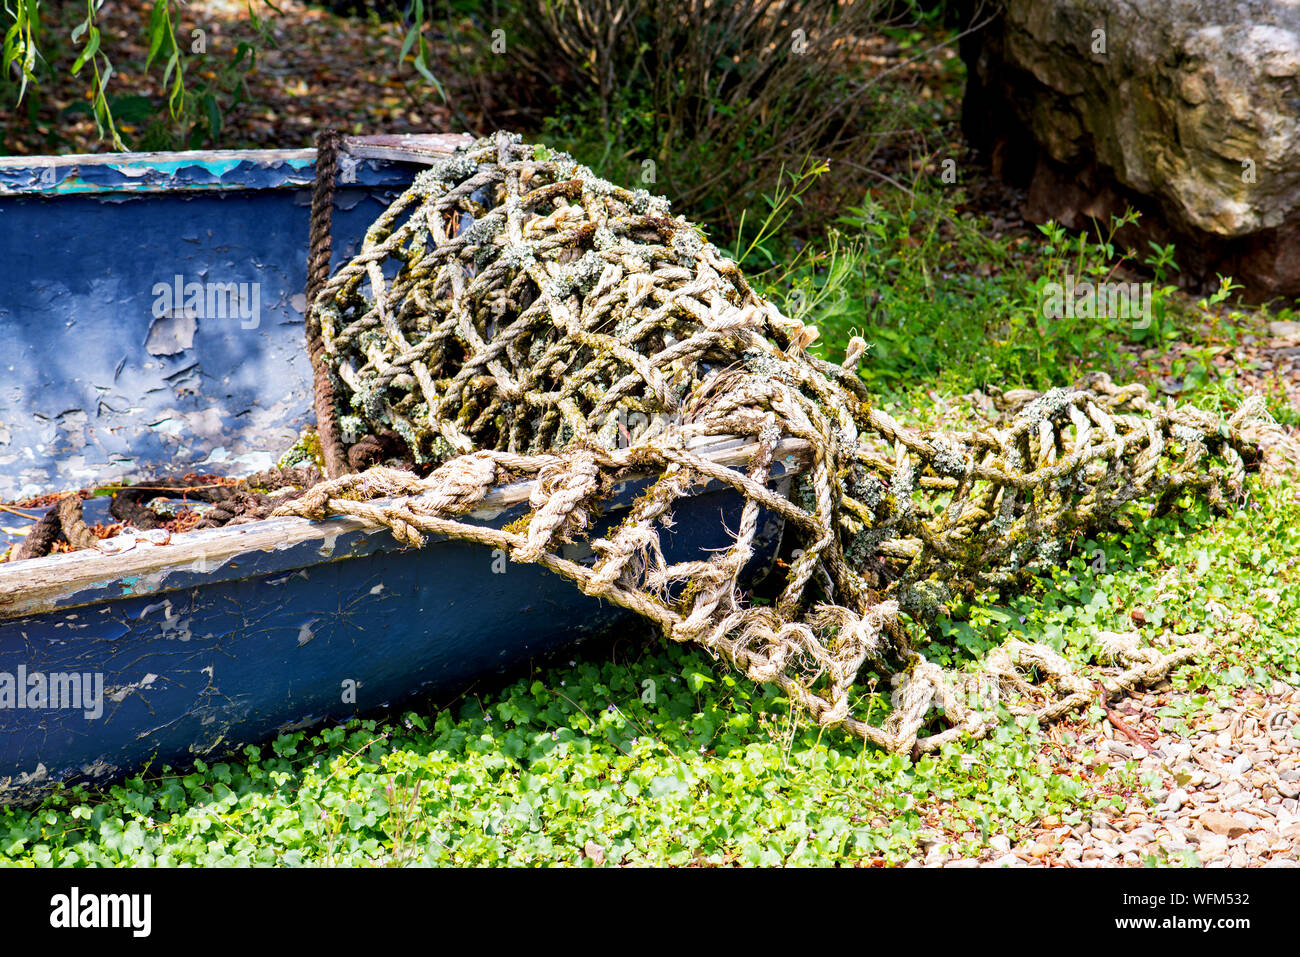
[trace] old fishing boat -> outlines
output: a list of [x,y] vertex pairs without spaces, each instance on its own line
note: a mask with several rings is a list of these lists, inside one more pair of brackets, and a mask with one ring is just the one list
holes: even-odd
[[[395,705],[417,693],[448,689],[626,621],[629,613],[586,596],[538,565],[513,565],[483,546],[435,538],[415,549],[351,518],[274,517],[231,526],[161,534],[121,534],[97,548],[0,563],[0,804],[35,801],[60,781],[105,784],[152,761],[179,766],[299,727]],[[312,368],[303,347],[304,279],[315,150],[274,150],[13,158],[0,160],[0,500],[0,552],[23,540],[56,493],[189,474],[238,476],[269,467],[312,422]],[[333,196],[333,255],[336,263],[353,255],[371,221],[429,160],[463,144],[462,136],[350,138],[343,149]],[[690,498],[664,548],[676,561],[727,545],[743,504],[738,494],[715,485]],[[527,509],[528,482],[492,491],[472,517],[485,524],[505,525]],[[775,556],[781,524],[767,515],[750,570],[758,574]],[[700,449],[724,464],[739,464],[747,454],[741,443],[723,441]],[[613,524],[639,487],[635,476],[619,489],[600,524]],[[85,502],[86,522],[109,521],[102,497]],[[795,464],[787,455],[772,470],[777,483]]]

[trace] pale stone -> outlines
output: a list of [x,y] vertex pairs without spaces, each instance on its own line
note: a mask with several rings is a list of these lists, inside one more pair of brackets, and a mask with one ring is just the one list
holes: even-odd
[[1300,166],[1294,159],[1300,152],[1300,3],[1248,0],[1002,0],[1001,15],[963,47],[969,79],[962,126],[976,147],[990,152],[1003,175],[1030,181],[1026,213],[1034,222],[1052,218],[1072,229],[1085,227],[1092,216],[1104,221],[1142,196],[1151,210],[1137,228],[1145,238],[1176,241],[1180,265],[1208,285],[1216,285],[1215,271],[1245,282],[1255,299],[1300,294]]

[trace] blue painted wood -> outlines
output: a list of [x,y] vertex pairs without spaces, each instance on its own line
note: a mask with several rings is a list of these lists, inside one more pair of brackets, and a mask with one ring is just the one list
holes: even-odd
[[[303,346],[305,268],[314,152],[264,152],[110,157],[0,160],[0,413],[0,500],[17,500],[64,489],[196,471],[219,474],[245,473],[269,466],[309,422],[311,370]],[[334,265],[356,254],[366,229],[421,168],[410,163],[365,160],[348,163],[335,194]],[[188,311],[173,291],[200,284],[203,306]]]
[[[102,561],[86,553],[0,566],[0,803],[30,803],[59,781],[107,783],[154,760],[180,766],[264,739],[280,730],[395,706],[417,694],[450,689],[593,634],[632,624],[629,612],[592,599],[541,567],[511,565],[481,546],[435,539],[422,549],[403,548],[385,531],[281,519],[239,527],[263,543],[208,562],[167,558],[186,547],[190,556],[227,530],[188,533],[157,549],[163,563],[146,574],[121,571],[37,590],[59,561]],[[313,155],[300,151],[0,160],[0,440],[0,500],[187,471],[243,474],[272,462],[310,421],[310,371],[303,347],[302,298]],[[355,253],[365,228],[420,168],[409,163],[348,161],[335,197],[335,263]],[[729,544],[743,504],[734,493],[713,485],[681,505],[664,550],[669,562],[693,559]],[[258,284],[258,316],[156,314],[158,288],[180,281]],[[780,542],[780,521],[764,514],[748,579],[766,571]],[[85,678],[76,700],[34,697],[40,682],[73,675]],[[632,480],[620,491],[593,532],[612,526],[645,482]],[[315,537],[268,545],[265,536],[286,523]],[[483,521],[499,527],[523,513],[519,504]],[[12,512],[0,512],[0,526],[22,524]],[[585,561],[576,545],[565,557]]]

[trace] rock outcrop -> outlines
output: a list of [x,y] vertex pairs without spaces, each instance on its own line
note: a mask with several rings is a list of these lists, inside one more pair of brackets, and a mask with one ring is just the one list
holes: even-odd
[[972,145],[991,154],[996,173],[1028,187],[1025,217],[1038,222],[1051,218],[1077,229],[1133,206],[1143,213],[1141,225],[1122,238],[1143,250],[1147,240],[1175,243],[1184,279],[1195,285],[1217,286],[1216,273],[1231,274],[1257,300],[1300,295],[1300,4],[1255,0],[1004,0],[1000,17],[962,42],[969,75],[963,125]]

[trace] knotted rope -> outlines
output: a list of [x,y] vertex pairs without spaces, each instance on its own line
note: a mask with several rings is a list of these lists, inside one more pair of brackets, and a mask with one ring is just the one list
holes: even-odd
[[[315,518],[344,513],[384,527],[414,546],[430,533],[502,548],[514,561],[538,563],[569,579],[584,592],[636,611],[675,641],[697,643],[759,682],[774,682],[823,726],[841,726],[891,750],[932,749],[961,734],[983,734],[992,726],[988,711],[963,703],[964,687],[910,649],[904,618],[926,623],[953,596],[1016,581],[1060,560],[1072,540],[1136,498],[1202,492],[1219,508],[1241,493],[1245,467],[1266,424],[1261,403],[1253,399],[1225,422],[1196,408],[1153,404],[1142,386],[1120,388],[1098,375],[1076,388],[1000,395],[1001,419],[989,429],[941,434],[908,430],[875,406],[855,370],[867,344],[855,337],[841,366],[805,353],[816,334],[753,292],[740,271],[658,198],[613,186],[572,161],[498,134],[431,166],[371,225],[359,254],[321,285],[308,316],[336,397],[342,443],[356,447],[376,435],[397,436],[417,463],[435,468],[427,478],[384,466],[331,478],[276,511]],[[1028,710],[1045,721],[1085,702],[1091,686],[1049,648],[1012,642],[987,662],[1000,695],[1047,698]],[[707,557],[669,564],[659,544],[677,503],[710,480],[732,487],[745,502],[729,546]],[[790,563],[773,604],[754,603],[741,587],[765,511],[782,517]],[[853,716],[851,694],[859,669],[869,660],[901,669],[895,710],[881,728]],[[528,516],[502,530],[461,520],[492,488],[525,478],[534,481]],[[592,519],[618,479],[633,473],[657,478],[610,532],[594,537]],[[1183,659],[1180,652],[1132,659],[1114,688],[1156,679]],[[742,437],[753,447],[741,469],[714,462],[700,446],[722,435]],[[787,494],[771,479],[778,451],[794,442],[803,463]],[[590,565],[563,558],[561,545],[584,539],[596,557]],[[937,706],[950,727],[922,739],[918,733]],[[1040,693],[1021,675],[1031,671],[1048,683]]]

